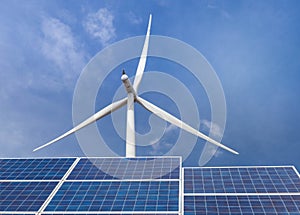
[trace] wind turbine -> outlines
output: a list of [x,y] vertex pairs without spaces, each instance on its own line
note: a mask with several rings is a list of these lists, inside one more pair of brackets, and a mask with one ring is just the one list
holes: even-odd
[[69,135],[74,133],[84,127],[94,122],[115,111],[123,106],[127,104],[127,117],[126,140],[126,157],[136,157],[135,134],[134,105],[135,101],[141,105],[146,109],[159,117],[180,128],[205,140],[230,152],[235,154],[239,154],[236,151],[220,143],[209,137],[180,120],[167,112],[144,99],[138,96],[138,90],[144,71],[146,63],[148,50],[149,41],[151,24],[152,19],[152,15],[150,14],[148,26],[146,35],[141,55],[137,69],[133,85],[131,83],[129,79],[124,70],[121,79],[124,85],[127,92],[127,98],[122,99],[111,104],[102,109],[93,115],[70,130],[60,136],[49,142],[33,150],[36,151],[41,149],[51,144],[60,140]]

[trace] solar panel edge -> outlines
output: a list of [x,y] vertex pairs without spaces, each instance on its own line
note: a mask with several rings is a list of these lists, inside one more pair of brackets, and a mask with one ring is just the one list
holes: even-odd
[[[75,158],[86,159],[84,158],[91,159],[97,158],[106,159],[125,159],[129,160],[134,159],[146,159],[144,158],[148,159],[161,158],[178,158],[181,162],[182,157],[180,156],[145,156],[129,157],[124,157],[126,156],[120,157],[112,157],[114,156],[106,157],[99,157],[95,156],[89,157],[83,157],[79,156],[81,157],[73,157]],[[67,158],[69,157],[64,157]],[[64,158],[63,156],[62,158]]]
[[299,178],[300,178],[300,174],[296,167],[294,166],[292,166],[293,170],[295,171]]
[[184,169],[182,167],[182,163],[181,161],[180,176],[180,181],[181,185],[180,183],[179,199],[179,210],[180,214],[184,214]]

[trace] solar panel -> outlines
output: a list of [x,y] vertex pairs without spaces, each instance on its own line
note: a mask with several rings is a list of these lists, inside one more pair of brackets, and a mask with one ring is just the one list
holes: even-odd
[[68,180],[101,180],[124,179],[179,179],[180,167],[181,162],[180,157],[157,157],[155,158],[113,158],[94,158],[86,159],[88,158],[81,159],[72,172],[68,178]]
[[53,198],[46,209],[46,211],[115,211],[178,211],[179,185],[179,181],[103,181],[99,182],[65,182],[63,185]]
[[300,192],[300,181],[299,177],[293,169],[292,167],[242,167],[238,168],[185,168],[184,173],[184,185],[185,193],[269,193],[292,192]]
[[37,211],[42,205],[54,188],[58,182],[0,182],[0,211]]
[[200,214],[300,214],[300,195],[270,195],[262,196],[258,195],[254,196],[250,195],[239,195],[235,196],[184,196],[184,207],[185,215]]
[[189,215],[194,214],[283,214],[300,214],[300,180],[299,176],[293,167],[289,166],[281,167],[248,167],[192,168],[184,168],[184,213]]
[[27,214],[23,213],[25,214],[21,213],[16,213],[18,214],[12,213],[5,213],[5,215],[37,215],[33,213],[34,214],[30,213],[25,213]]
[[142,212],[179,212],[179,198],[181,161],[180,157],[154,157],[150,158],[81,158],[66,180],[54,196],[44,211],[70,212],[99,211],[129,212],[131,211]]
[[[127,212],[124,214],[129,215],[180,215],[177,213],[129,213]],[[112,215],[108,213],[81,213],[82,212],[76,214],[84,215]],[[70,213],[44,213],[41,215],[70,215]],[[116,213],[111,213],[114,214]],[[75,214],[77,213],[73,213]],[[6,213],[5,215],[7,215]],[[20,215],[19,213],[18,215]],[[28,215],[27,213],[26,215]]]
[[60,180],[62,177],[70,167],[75,160],[75,158],[51,158],[47,159],[0,159],[0,180]]

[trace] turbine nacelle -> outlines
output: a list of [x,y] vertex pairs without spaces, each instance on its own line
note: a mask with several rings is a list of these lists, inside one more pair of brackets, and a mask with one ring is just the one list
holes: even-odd
[[123,70],[122,74],[121,79],[128,94],[131,93],[135,96],[133,97],[136,97],[136,93],[129,79],[129,78],[125,72],[125,70]]

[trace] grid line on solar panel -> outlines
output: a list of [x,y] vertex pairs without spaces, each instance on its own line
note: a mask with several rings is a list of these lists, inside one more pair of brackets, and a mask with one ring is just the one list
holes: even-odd
[[184,201],[184,215],[201,214],[265,214],[300,214],[300,196],[287,195],[283,196],[278,195],[268,196],[240,196],[185,196]]
[[45,211],[108,211],[153,211],[153,212],[160,211],[164,211],[177,212],[179,209],[178,205],[179,187],[179,181],[141,181],[143,182],[127,181],[120,182],[112,181],[104,181],[102,182],[64,182],[63,184],[46,208]]
[[250,168],[246,167],[232,168],[234,167],[227,168],[221,167],[223,168],[184,168],[184,192],[187,193],[267,193],[300,192],[300,179],[292,167],[252,167]]
[[0,182],[0,211],[5,211],[9,212],[18,211],[37,211],[47,198],[54,188],[58,182]]
[[[79,213],[73,212],[71,213],[44,213],[41,215],[68,215],[72,214],[89,215],[112,215],[117,213],[106,213],[108,212],[102,213]],[[116,214],[121,215],[180,215],[177,213],[123,213],[125,212],[121,213],[119,212]]]
[[40,158],[34,159],[0,159],[0,180],[4,181],[11,180],[60,180],[72,164],[76,158],[48,158],[44,159]]
[[154,157],[142,158],[138,158],[82,158],[77,165],[70,175],[67,180],[103,180],[126,179],[133,179],[137,180],[142,179],[180,179],[181,163],[181,157]]

